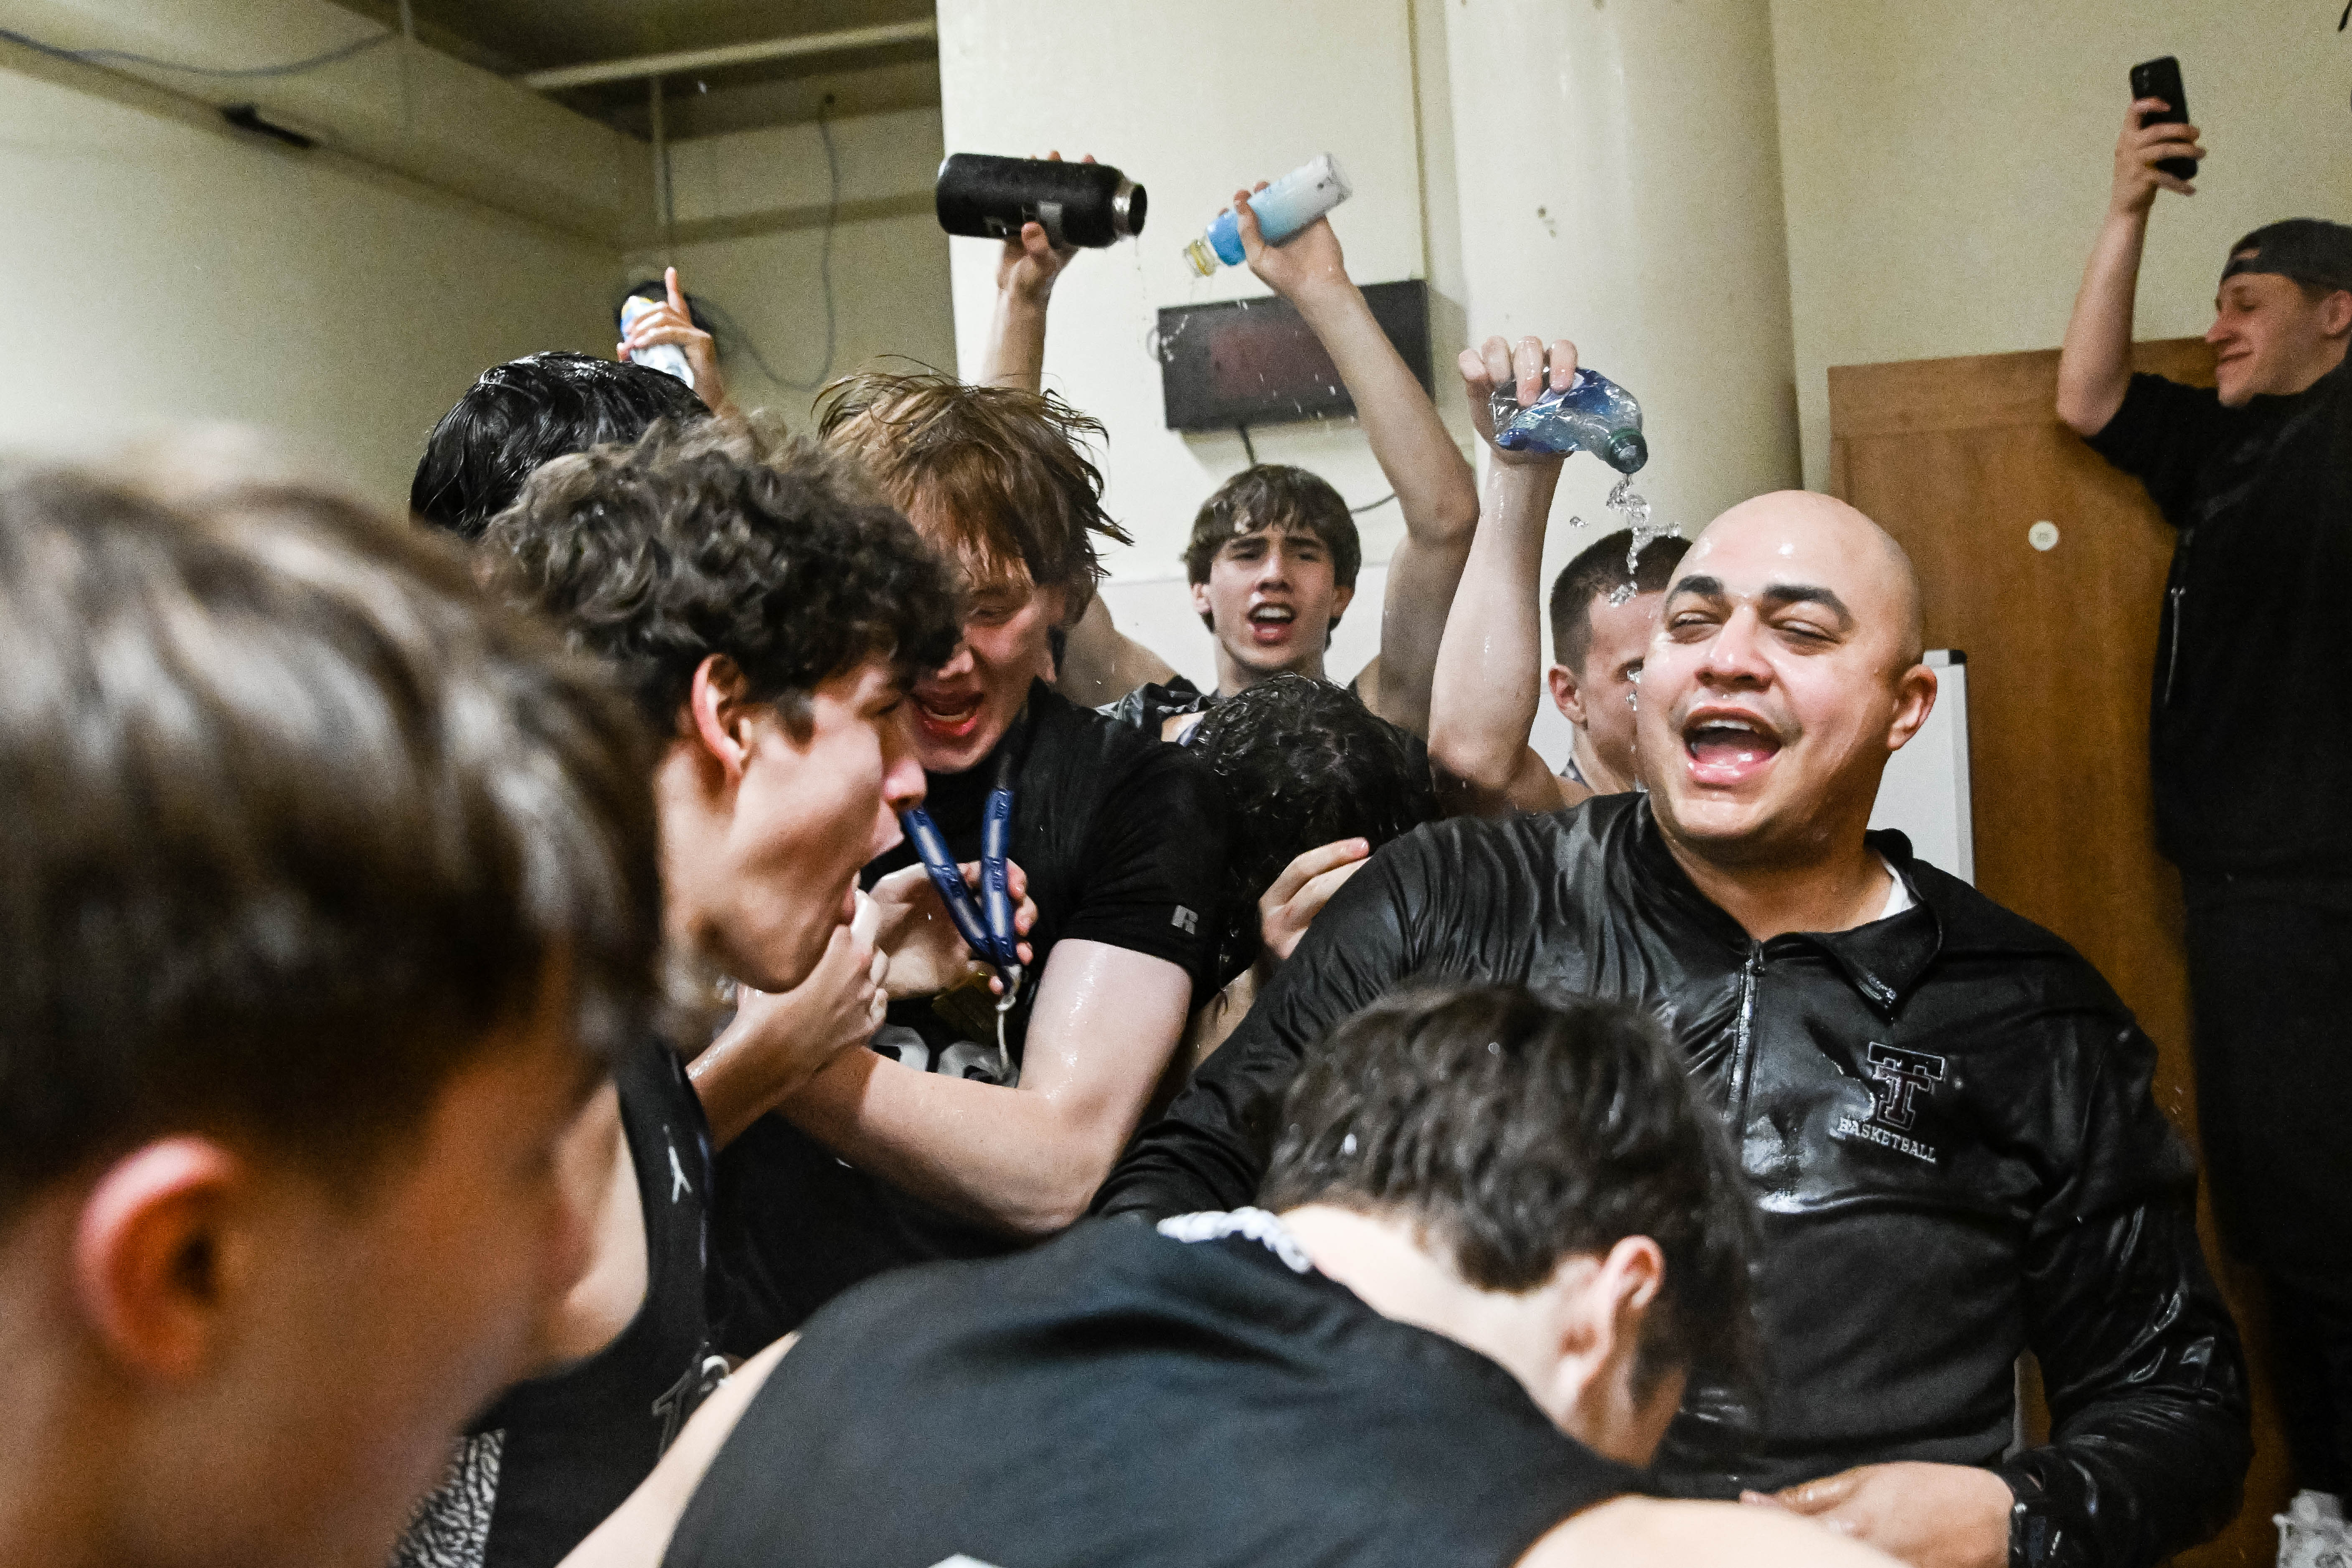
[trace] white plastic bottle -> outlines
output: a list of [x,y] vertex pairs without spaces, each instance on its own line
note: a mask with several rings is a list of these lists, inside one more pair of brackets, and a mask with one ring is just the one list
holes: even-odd
[[[1352,189],[1333,155],[1326,152],[1249,197],[1265,243],[1279,246],[1352,195]],[[1245,258],[1235,213],[1229,209],[1222,213],[1184,250],[1186,260],[1199,277],[1212,276],[1221,265],[1240,265]]]

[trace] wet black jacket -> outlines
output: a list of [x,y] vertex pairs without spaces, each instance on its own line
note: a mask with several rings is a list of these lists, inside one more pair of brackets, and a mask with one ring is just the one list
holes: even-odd
[[[1391,844],[1337,896],[1247,1019],[1162,1120],[1142,1131],[1097,1198],[1099,1211],[1158,1215],[1247,1204],[1269,1153],[1280,1100],[1305,1049],[1341,1018],[1412,978],[1497,980],[1631,999],[1659,1011],[1732,1128],[1758,1200],[1765,1245],[1757,1279],[1768,1363],[1752,1402],[1701,1391],[1689,1399],[1657,1462],[1664,1488],[1706,1495],[1789,1484],[1861,1463],[1905,1458],[1995,1466],[2017,1493],[2011,1561],[2026,1565],[2151,1564],[2214,1532],[2234,1513],[2251,1447],[2240,1344],[2204,1265],[2193,1223],[2194,1163],[2150,1098],[2154,1049],[2114,993],[2068,945],[1912,857],[1899,834],[1871,836],[1918,900],[1911,910],[1843,932],[1753,941],[1680,872],[1642,798],[1613,795],[1556,815],[1434,825]],[[2042,1363],[2054,1441],[2008,1460],[2015,1357],[2030,1345]]]

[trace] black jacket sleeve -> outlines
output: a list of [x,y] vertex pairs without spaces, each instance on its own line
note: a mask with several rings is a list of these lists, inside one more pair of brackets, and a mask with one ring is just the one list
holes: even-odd
[[1142,1130],[1097,1194],[1093,1212],[1158,1219],[1179,1214],[1240,1207],[1253,1201],[1276,1139],[1281,1105],[1307,1052],[1337,1024],[1393,988],[1406,973],[1406,883],[1418,879],[1400,873],[1415,853],[1410,837],[1386,847],[1334,896],[1237,1030],[1207,1061],[1161,1119]]
[[2155,1047],[2137,1027],[2126,1023],[2085,1075],[2080,1142],[2064,1184],[2033,1223],[2024,1283],[2029,1342],[2040,1363],[2052,1415],[2052,1441],[2000,1467],[2016,1495],[2010,1558],[2015,1568],[2144,1568],[2211,1536],[2235,1513],[2252,1450],[2245,1375],[2236,1331],[2206,1268],[2194,1222],[2195,1165],[2150,1095]]

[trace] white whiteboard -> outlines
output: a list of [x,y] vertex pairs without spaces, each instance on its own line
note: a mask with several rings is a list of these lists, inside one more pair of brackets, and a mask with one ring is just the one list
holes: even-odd
[[1931,649],[1925,658],[1938,678],[1938,694],[1927,722],[1888,763],[1870,822],[1872,828],[1895,828],[1907,835],[1916,857],[1973,885],[1973,838],[1969,758],[1967,667],[1963,652]]

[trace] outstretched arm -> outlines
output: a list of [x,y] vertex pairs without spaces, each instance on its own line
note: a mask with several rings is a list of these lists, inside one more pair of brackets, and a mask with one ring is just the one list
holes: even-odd
[[1507,452],[1494,447],[1489,399],[1496,386],[1515,383],[1519,405],[1532,404],[1547,385],[1565,389],[1576,371],[1576,347],[1564,339],[1546,347],[1531,336],[1512,346],[1494,336],[1478,351],[1464,351],[1458,363],[1474,423],[1491,448],[1486,509],[1449,614],[1435,668],[1429,735],[1431,758],[1450,812],[1485,816],[1554,810],[1569,803],[1569,789],[1528,743],[1541,693],[1540,572],[1546,525],[1562,460],[1557,456]]
[[1052,948],[1038,984],[1020,1084],[1013,1088],[910,1068],[867,1050],[844,1053],[779,1109],[803,1130],[862,1168],[937,1205],[1020,1235],[1045,1235],[1077,1219],[1125,1145],[1177,1043],[1189,1006],[1192,983],[1182,967],[1167,960],[1097,942],[1065,940]]
[[1235,193],[1234,210],[1251,270],[1297,309],[1329,354],[1353,400],[1371,450],[1399,502],[1408,535],[1390,562],[1373,710],[1391,721],[1425,736],[1430,718],[1431,679],[1447,613],[1479,514],[1475,476],[1439,419],[1432,401],[1379,325],[1361,292],[1347,275],[1340,246],[1327,219],[1320,218],[1278,247],[1265,246],[1246,193]]
[[2063,341],[2058,374],[2057,415],[2071,428],[2086,438],[2103,429],[2121,407],[2130,381],[2130,353],[2137,279],[2151,207],[2159,188],[2193,195],[2193,184],[2154,167],[2158,161],[2179,157],[2203,158],[2196,127],[2179,123],[2141,124],[2143,114],[2168,107],[2160,100],[2137,100],[2130,106],[2116,145],[2110,205],[2086,268]]

